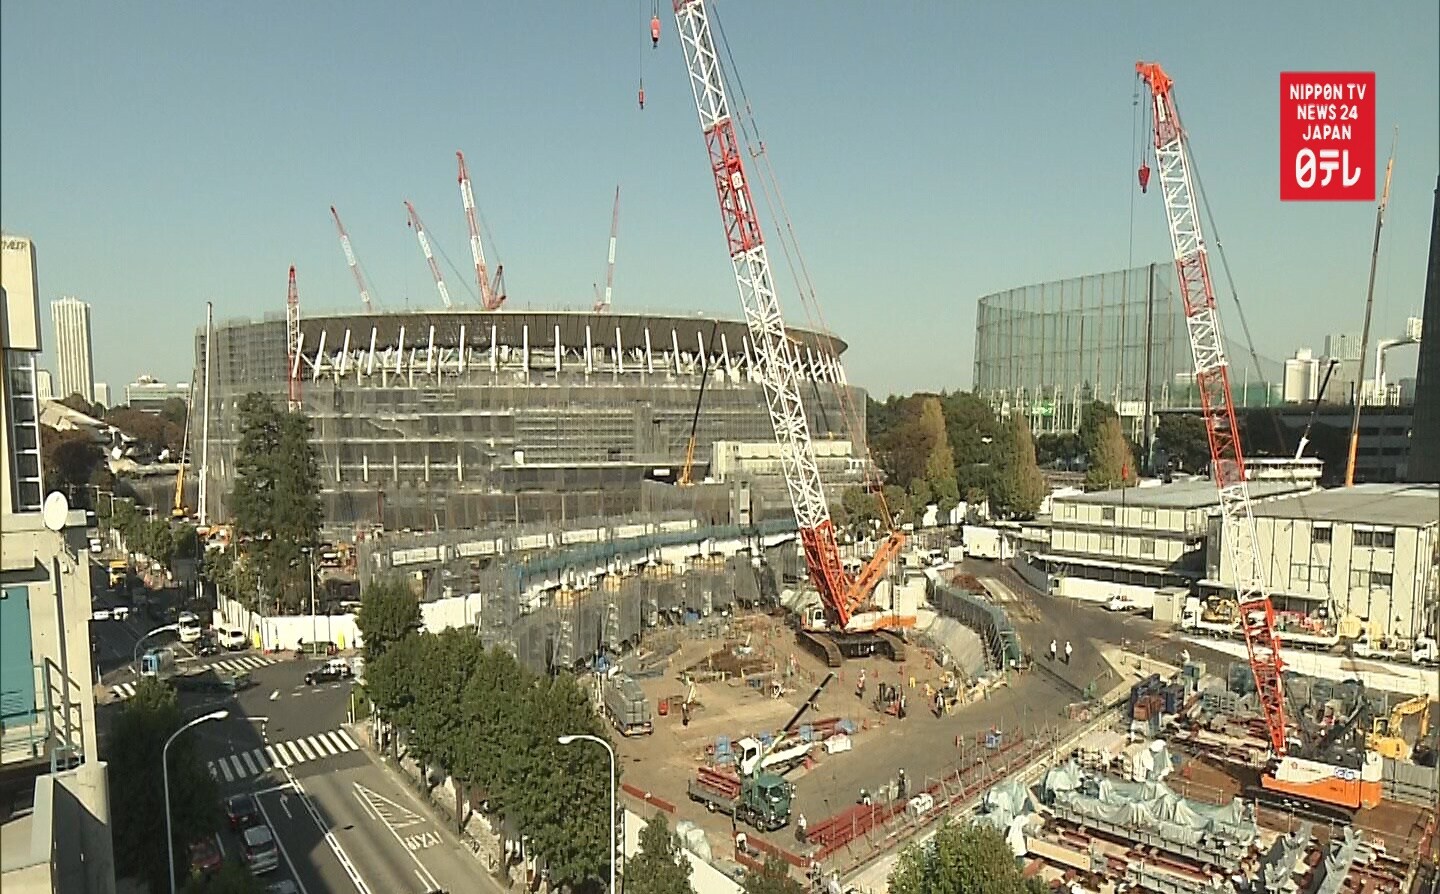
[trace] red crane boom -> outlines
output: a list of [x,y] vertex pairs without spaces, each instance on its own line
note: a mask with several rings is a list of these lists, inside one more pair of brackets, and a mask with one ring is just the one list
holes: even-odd
[[475,266],[477,284],[479,288],[482,307],[487,310],[497,310],[506,299],[503,289],[503,266],[498,266],[493,282],[489,279],[486,261],[477,220],[477,214],[471,181],[463,154],[457,150],[458,170],[458,180],[467,221],[472,256]]

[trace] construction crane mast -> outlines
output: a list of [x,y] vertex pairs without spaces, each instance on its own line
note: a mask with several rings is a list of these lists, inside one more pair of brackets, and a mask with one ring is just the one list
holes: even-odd
[[404,203],[407,210],[408,218],[408,225],[414,229],[444,305],[447,309],[452,307],[452,302],[446,285],[432,251],[430,242],[423,225],[411,203],[407,199]]
[[349,267],[356,281],[364,308],[367,313],[372,311],[372,303],[370,293],[362,272],[359,267],[357,259],[353,251],[350,239],[336,208],[332,205],[330,209],[336,225],[342,247]]
[[617,242],[620,188],[617,184],[612,211],[612,220],[609,238],[608,249],[606,281],[603,297],[597,295],[597,300],[593,310],[598,313],[607,312],[611,306]]
[[[674,0],[674,12],[720,207],[728,249],[759,370],[810,577],[824,603],[825,619],[809,619],[811,633],[825,631],[833,642],[811,639],[811,644],[823,648],[832,664],[838,663],[839,653],[866,654],[878,647],[903,654],[903,646],[892,637],[864,637],[867,632],[913,625],[914,620],[872,611],[859,618],[904,541],[904,535],[894,531],[854,579],[848,573],[841,558],[801,399],[800,376],[801,361],[788,338],[749,181],[746,176],[740,139],[731,116],[720,55],[715,47],[705,0]],[[846,634],[857,634],[854,649],[846,648]]]
[[288,399],[288,408],[293,411],[301,408],[301,393],[299,371],[301,339],[299,302],[295,266],[291,265],[289,269],[286,312],[286,327]]
[[[1373,789],[1365,787],[1368,769],[1351,779],[1323,762],[1291,756],[1282,673],[1283,669],[1272,603],[1267,593],[1229,377],[1229,366],[1218,315],[1189,150],[1174,98],[1173,81],[1158,63],[1136,62],[1136,72],[1149,88],[1152,102],[1154,149],[1191,349],[1196,383],[1211,456],[1211,474],[1218,489],[1222,534],[1234,572],[1236,604],[1275,767],[1260,779],[1265,789],[1355,809],[1380,793],[1377,764]],[[1149,168],[1141,166],[1140,183],[1148,182]]]
[[497,266],[493,282],[489,277],[477,220],[477,214],[471,181],[462,151],[457,151],[458,169],[458,180],[467,221],[472,257],[474,262],[482,307],[487,310],[497,310],[506,299],[503,287],[503,266]]

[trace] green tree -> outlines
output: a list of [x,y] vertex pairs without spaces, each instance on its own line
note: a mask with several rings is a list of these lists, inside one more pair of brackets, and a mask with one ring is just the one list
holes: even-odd
[[372,581],[362,594],[361,607],[356,620],[364,645],[363,650],[367,663],[375,661],[392,645],[409,634],[419,630],[422,625],[422,616],[418,599],[403,579],[389,577]]
[[486,654],[469,680],[462,698],[462,709],[471,732],[466,749],[461,752],[457,771],[483,792],[493,811],[507,812],[511,793],[524,786],[524,766],[513,759],[512,744],[523,741],[529,727],[523,713],[526,703],[525,693],[539,682],[521,666],[509,652],[495,647]]
[[[414,723],[416,691],[422,684],[418,675],[424,644],[419,634],[412,634],[392,643],[374,660],[367,660],[365,670],[365,690],[380,715],[401,731],[410,729]],[[398,743],[393,734],[390,738],[390,750],[393,757]]]
[[266,884],[256,877],[240,862],[232,860],[226,862],[217,874],[208,878],[191,878],[183,890],[188,894],[266,894]]
[[188,416],[188,409],[187,402],[177,397],[172,397],[165,400],[159,414],[165,421],[183,428],[187,424]]
[[1016,413],[1008,420],[1000,437],[1002,448],[999,452],[993,490],[990,494],[991,508],[995,513],[1022,518],[1032,518],[1038,513],[1048,489],[1045,479],[1037,466],[1034,442],[1026,419],[1023,414]]
[[971,393],[958,391],[941,395],[940,399],[945,421],[947,437],[955,467],[957,494],[966,496],[967,500],[973,502],[972,495],[992,491],[1001,433],[1001,427],[989,405],[985,401]]
[[1119,423],[1118,411],[1111,404],[1101,401],[1090,401],[1083,407],[1078,428],[1078,435],[1086,457],[1092,462],[1100,441],[1100,429],[1105,420],[1112,419]]
[[241,399],[238,416],[240,433],[235,462],[236,476],[230,499],[237,534],[261,588],[289,608],[299,607],[307,595],[309,566],[302,551],[315,545],[321,520],[318,465],[308,418],[298,413],[282,413],[267,395],[252,392]]
[[806,894],[806,888],[790,874],[789,865],[779,857],[768,854],[762,868],[759,872],[747,872],[742,887],[744,894]]
[[[167,885],[164,792],[161,785],[163,743],[184,724],[173,689],[151,677],[141,680],[134,695],[124,703],[105,742],[111,788],[112,831],[118,876],[148,880],[152,890],[163,890]],[[214,834],[220,822],[216,786],[196,755],[194,732],[177,737],[169,750],[169,773],[172,825],[176,833],[175,851],[182,876],[189,842]]]
[[1160,416],[1155,435],[1155,446],[1164,451],[1182,471],[1195,473],[1207,467],[1210,461],[1209,444],[1204,421],[1196,415],[1166,413]]
[[657,811],[640,832],[638,854],[626,861],[624,886],[627,894],[693,894],[690,878],[693,867],[682,851],[678,837],[670,831],[664,813]]
[[473,628],[448,628],[439,634],[419,636],[420,648],[415,678],[424,682],[415,688],[412,722],[408,743],[410,752],[418,758],[443,768],[455,778],[457,831],[462,831],[466,818],[463,812],[464,789],[477,780],[464,773],[468,748],[467,740],[473,732],[462,710],[462,700],[468,681],[484,658],[484,647]]
[[97,420],[104,419],[104,409],[100,404],[87,401],[80,393],[73,393],[58,401],[64,406]]
[[1090,463],[1085,476],[1085,488],[1095,490],[1133,485],[1139,479],[1135,459],[1121,429],[1118,417],[1106,417],[1099,423],[1090,455]]
[[852,486],[842,493],[841,504],[849,520],[853,525],[868,529],[872,521],[883,522],[882,514],[878,497],[861,486]]
[[101,446],[95,442],[87,431],[79,429],[64,431],[41,425],[41,452],[44,481],[48,490],[57,490],[65,493],[75,506],[90,506],[91,491],[86,487],[104,465],[105,455]]
[[1047,889],[1038,879],[1025,879],[1002,833],[989,826],[954,823],[947,823],[925,844],[911,846],[905,850],[889,880],[889,890],[895,894],[968,894],[973,891],[988,894],[1040,894]]

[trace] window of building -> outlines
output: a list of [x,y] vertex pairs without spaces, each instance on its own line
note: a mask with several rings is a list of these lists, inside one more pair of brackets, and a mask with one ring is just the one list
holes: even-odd
[[1370,572],[1366,569],[1353,569],[1350,573],[1350,589],[1368,589],[1370,584]]
[[1393,584],[1393,575],[1389,572],[1383,572],[1375,571],[1370,573],[1370,588],[1388,590],[1392,588]]
[[1299,563],[1292,563],[1290,574],[1292,582],[1309,582],[1310,578],[1308,565]]
[[1113,534],[1101,534],[1099,538],[1099,550],[1102,552],[1113,552],[1115,547],[1115,538]]
[[1330,526],[1317,526],[1312,529],[1312,542],[1317,543],[1330,543],[1332,540],[1332,530]]
[[1139,542],[1140,543],[1139,550],[1141,556],[1151,557],[1155,555],[1156,547],[1156,542],[1154,538],[1141,538]]
[[1108,522],[1114,522],[1116,517],[1116,511],[1114,507],[1104,507],[1101,514],[1102,520]]
[[1358,547],[1369,547],[1373,545],[1373,536],[1375,532],[1368,530],[1355,530],[1353,540],[1354,545]]
[[1395,535],[1394,531],[1375,531],[1372,538],[1374,546],[1378,548],[1389,548],[1393,549],[1395,545]]
[[1154,525],[1156,518],[1156,511],[1153,509],[1141,509],[1141,525]]
[[1309,567],[1309,582],[1324,586],[1328,586],[1330,582],[1330,570],[1328,566],[1320,565],[1314,565]]

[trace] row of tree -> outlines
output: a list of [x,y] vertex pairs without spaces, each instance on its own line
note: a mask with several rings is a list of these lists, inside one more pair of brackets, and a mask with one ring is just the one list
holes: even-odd
[[[609,760],[604,750],[593,743],[559,744],[560,735],[606,736],[606,729],[574,677],[564,674],[548,678],[533,675],[503,649],[486,649],[473,628],[451,628],[437,634],[422,632],[418,599],[401,581],[376,581],[365,590],[357,619],[366,652],[366,692],[378,712],[403,738],[408,755],[450,777],[456,786],[456,817],[463,824],[468,806],[479,804],[503,820],[510,834],[527,838],[534,852],[543,856],[553,884],[580,885],[603,877],[608,868]],[[397,749],[399,736],[391,736],[390,748]]]
[[[1028,518],[1037,513],[1047,488],[1040,466],[1084,470],[1087,490],[1131,486],[1139,479],[1141,450],[1127,438],[1115,407],[1100,401],[1084,406],[1077,432],[1033,437],[1023,413],[1001,420],[984,400],[963,391],[892,396],[883,402],[870,401],[867,410],[867,431],[873,453],[887,485],[878,493],[860,489],[845,493],[832,511],[841,524],[889,517],[902,523],[916,520],[926,505],[935,504],[946,513],[962,499],[973,504],[988,500],[992,513],[1004,517]],[[1200,472],[1209,460],[1203,423],[1196,417],[1166,415],[1157,429],[1156,445],[1177,468]]]
[[121,405],[109,408],[86,401],[81,394],[72,394],[61,400],[61,404],[114,427],[156,455],[166,449],[177,455],[184,445],[188,408],[185,401],[178,398],[169,398],[157,413]]
[[195,559],[201,551],[195,526],[185,523],[176,523],[158,514],[152,517],[128,500],[109,501],[102,500],[97,507],[97,518],[120,534],[129,552],[140,553],[160,564],[167,570],[174,570],[177,559]]

